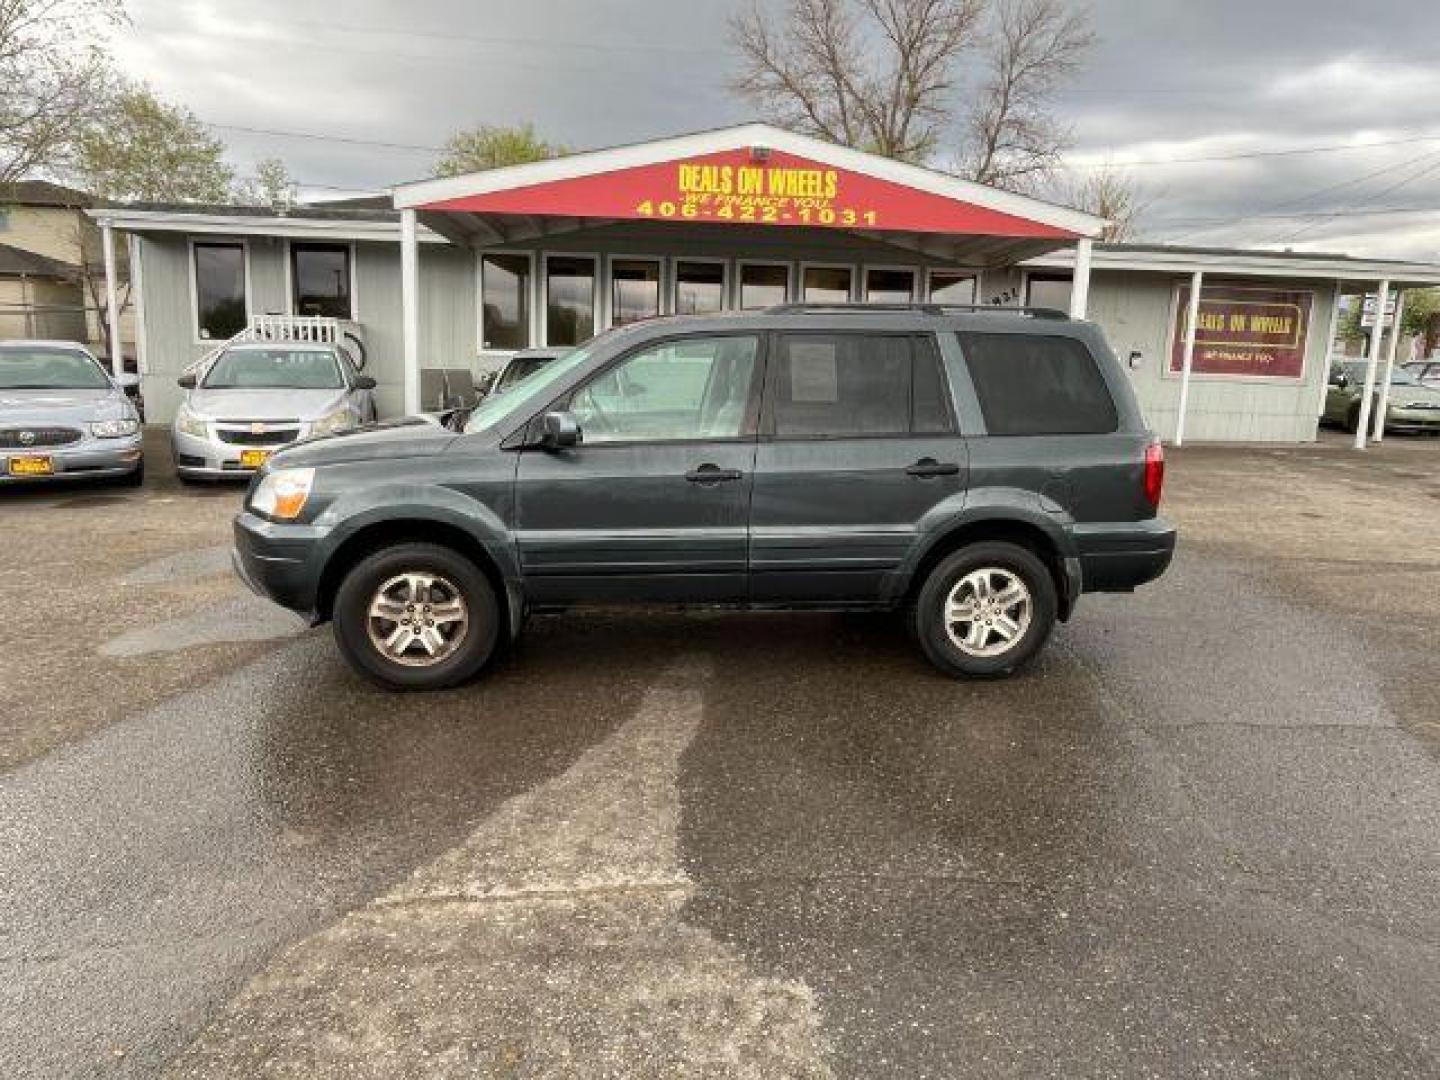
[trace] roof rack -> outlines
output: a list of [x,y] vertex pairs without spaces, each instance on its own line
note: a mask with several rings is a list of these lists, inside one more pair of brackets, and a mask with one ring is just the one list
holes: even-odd
[[1042,307],[1015,307],[980,304],[943,304],[924,302],[843,302],[788,302],[764,308],[764,314],[845,313],[863,314],[872,312],[911,311],[938,316],[959,312],[973,313],[978,312],[1019,315],[1040,319],[1069,321],[1069,314],[1057,309]]

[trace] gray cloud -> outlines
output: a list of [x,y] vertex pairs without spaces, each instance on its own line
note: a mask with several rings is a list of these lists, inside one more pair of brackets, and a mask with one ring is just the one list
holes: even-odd
[[[725,42],[725,17],[734,4],[693,0],[430,0],[402,5],[373,0],[321,4],[315,0],[131,0],[134,25],[120,44],[126,67],[219,128],[242,171],[263,156],[283,156],[299,180],[336,189],[372,188],[425,174],[433,152],[251,134],[233,127],[305,132],[433,148],[464,124],[533,121],[545,136],[585,149],[739,122],[751,112],[725,90],[733,61]],[[1420,0],[1374,0],[1361,6],[1298,0],[1097,0],[1091,6],[1101,41],[1089,65],[1059,105],[1077,140],[1069,173],[1126,161],[1150,204],[1144,224],[1149,235],[1199,243],[1278,244],[1440,260],[1440,68],[1426,51],[1440,35],[1440,6]],[[1385,142],[1434,134],[1434,141],[1292,156],[1234,157],[1314,146]],[[1283,218],[1280,213],[1366,211],[1353,216]],[[1373,214],[1369,210],[1437,207],[1411,214]],[[1155,163],[1196,157],[1233,159],[1200,163]]]

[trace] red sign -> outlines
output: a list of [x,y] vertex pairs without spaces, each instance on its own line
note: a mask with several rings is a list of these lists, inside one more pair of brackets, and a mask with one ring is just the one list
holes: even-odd
[[[1296,379],[1302,377],[1314,293],[1227,286],[1203,286],[1201,291],[1191,372],[1202,375]],[[1170,367],[1172,373],[1182,372],[1191,290],[1186,286],[1179,289]]]
[[638,219],[788,226],[806,226],[1068,239],[1077,234],[988,208],[859,173],[841,170],[792,154],[773,152],[760,161],[746,148],[451,199],[425,205],[420,209],[612,219]]

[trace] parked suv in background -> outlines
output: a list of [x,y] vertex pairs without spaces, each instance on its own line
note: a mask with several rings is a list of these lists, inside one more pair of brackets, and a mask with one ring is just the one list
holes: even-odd
[[1052,313],[941,308],[789,305],[762,312],[650,320],[604,333],[474,410],[459,431],[419,418],[300,443],[277,454],[253,482],[235,528],[237,570],[253,588],[314,621],[332,619],[339,649],[359,671],[386,685],[416,688],[448,687],[475,675],[529,612],[620,601],[794,609],[906,609],[925,654],[944,672],[965,676],[1007,675],[1032,658],[1085,591],[1127,591],[1162,574],[1172,556],[1176,532],[1157,513],[1164,468],[1159,442],[1145,429],[1126,376],[1095,326]]

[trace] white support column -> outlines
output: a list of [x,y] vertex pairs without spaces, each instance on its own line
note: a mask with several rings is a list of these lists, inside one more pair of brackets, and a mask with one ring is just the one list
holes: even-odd
[[1391,387],[1391,382],[1401,330],[1405,297],[1404,291],[1397,291],[1395,313],[1391,323],[1389,343],[1381,386],[1379,393],[1379,408],[1373,422],[1373,441],[1379,443],[1383,441]]
[[1353,445],[1357,449],[1365,449],[1372,410],[1372,401],[1383,339],[1385,315],[1389,294],[1389,280],[1380,280],[1378,291],[1375,324],[1371,340],[1359,416]]
[[1320,373],[1318,397],[1315,407],[1316,430],[1311,436],[1317,438],[1319,422],[1325,411],[1329,389],[1331,354],[1339,328],[1341,301],[1342,303],[1344,282],[1337,279],[1334,287],[1327,333],[1322,355],[1322,369]]
[[103,257],[107,297],[107,321],[111,356],[111,371],[117,378],[123,374],[123,350],[120,333],[120,313],[113,227],[109,220],[103,220],[101,227]]
[[419,324],[417,215],[414,209],[401,209],[401,283],[404,411],[407,415],[420,412]]
[[1181,381],[1174,442],[1175,447],[1183,446],[1188,407],[1200,300],[1204,276],[1203,271],[1193,271],[1191,282],[1182,363]]
[[1093,241],[1087,238],[1077,240],[1074,271],[1072,277],[1072,289],[1069,314],[1072,319],[1086,319],[1088,307],[1088,296],[1090,284]]

